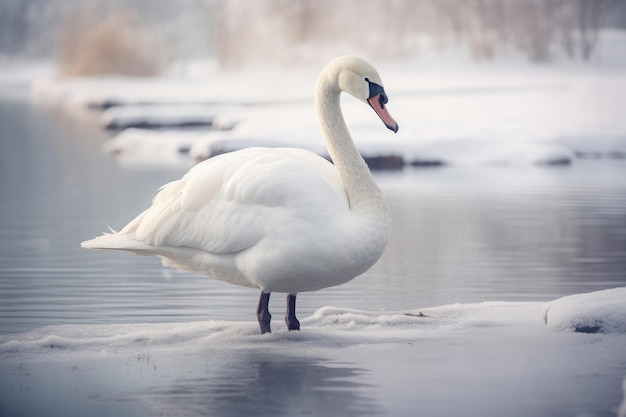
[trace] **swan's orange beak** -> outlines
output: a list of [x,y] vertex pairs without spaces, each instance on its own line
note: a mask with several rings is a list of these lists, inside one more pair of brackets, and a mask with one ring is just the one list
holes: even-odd
[[378,94],[367,100],[369,104],[374,110],[386,126],[386,127],[394,132],[394,133],[398,131],[399,127],[397,123],[389,113],[386,107],[386,96]]

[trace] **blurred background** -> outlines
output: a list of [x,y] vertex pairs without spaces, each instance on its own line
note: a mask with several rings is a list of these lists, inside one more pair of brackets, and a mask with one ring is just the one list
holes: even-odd
[[588,61],[597,57],[597,48],[603,31],[626,29],[626,5],[620,0],[482,0],[460,2],[449,0],[424,0],[364,1],[262,0],[251,3],[239,0],[184,0],[174,3],[162,0],[149,1],[93,0],[1,0],[0,5],[0,55],[6,58],[59,60],[61,74],[82,75],[114,72],[137,75],[154,75],[176,62],[211,57],[224,67],[235,67],[247,64],[273,62],[290,65],[306,62],[323,63],[334,56],[347,53],[364,54],[378,59],[419,55],[431,51],[462,50],[474,59],[485,60],[517,54],[537,63],[564,59]]

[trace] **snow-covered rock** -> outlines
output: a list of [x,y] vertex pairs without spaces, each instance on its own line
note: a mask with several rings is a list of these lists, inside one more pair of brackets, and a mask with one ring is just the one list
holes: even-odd
[[626,287],[567,296],[545,304],[542,309],[545,321],[548,327],[560,330],[570,330],[583,333],[626,333]]

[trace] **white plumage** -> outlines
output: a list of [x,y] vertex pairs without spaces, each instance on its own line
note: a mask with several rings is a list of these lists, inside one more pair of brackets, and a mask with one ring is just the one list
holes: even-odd
[[345,91],[370,104],[389,128],[397,132],[397,125],[385,110],[386,99],[379,76],[370,64],[357,57],[341,57],[330,63],[322,72],[318,81],[316,99],[319,120],[334,165],[315,154],[304,150],[288,148],[251,148],[214,157],[195,166],[182,179],[163,185],[150,206],[120,231],[83,242],[80,246],[90,249],[124,250],[138,254],[161,256],[164,265],[205,274],[211,277],[238,285],[259,288],[263,291],[258,313],[262,332],[270,331],[266,301],[272,291],[288,293],[293,298],[291,311],[288,303],[288,323],[290,330],[299,328],[295,314],[295,294],[341,284],[364,272],[377,261],[386,245],[390,228],[390,214],[381,192],[351,139],[339,107],[339,93]]

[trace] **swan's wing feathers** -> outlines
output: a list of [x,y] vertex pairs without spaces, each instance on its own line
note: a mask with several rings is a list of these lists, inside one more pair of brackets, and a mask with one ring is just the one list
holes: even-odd
[[212,253],[222,253],[237,252],[255,243],[254,232],[244,236],[235,230],[227,237],[222,230],[225,225],[239,222],[237,213],[233,211],[232,216],[225,216],[231,209],[229,203],[222,198],[222,189],[224,177],[229,165],[224,157],[203,162],[195,167],[181,179],[164,185],[153,199],[152,206],[142,213],[125,227],[121,233],[136,233],[136,239],[153,246],[163,246],[199,248]]
[[188,247],[197,248],[213,253],[229,253],[238,252],[254,245],[286,222],[317,221],[330,212],[348,208],[347,198],[339,180],[328,162],[308,152],[295,150],[250,149],[209,159],[195,167],[180,180],[166,184],[154,198],[152,206],[127,225],[121,233],[135,232],[137,239],[154,246]]

